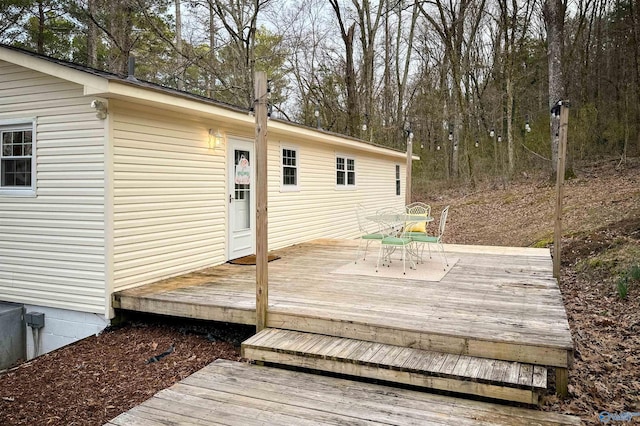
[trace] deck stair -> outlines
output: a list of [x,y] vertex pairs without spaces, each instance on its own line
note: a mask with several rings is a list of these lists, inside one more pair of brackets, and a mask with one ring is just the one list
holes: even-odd
[[538,405],[540,395],[547,389],[547,371],[545,367],[529,364],[488,359],[448,353],[444,353],[326,335],[273,328],[266,328],[242,343],[242,356],[251,360],[336,373],[459,393]]

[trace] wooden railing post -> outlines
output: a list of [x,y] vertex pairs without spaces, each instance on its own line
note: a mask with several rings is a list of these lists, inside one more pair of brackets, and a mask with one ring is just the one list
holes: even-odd
[[405,196],[405,205],[411,204],[412,192],[412,145],[413,133],[409,130],[407,131],[406,148],[406,173]]
[[568,127],[568,118],[569,112],[568,105],[561,101],[559,101],[557,106],[560,110],[559,142],[558,151],[557,173],[556,192],[556,204],[555,219],[554,236],[553,259],[553,274],[560,282],[561,245],[562,231],[563,192],[565,173],[566,151]]
[[265,72],[255,72],[255,97],[254,106],[256,126],[255,135],[256,178],[255,182],[256,190],[256,331],[259,332],[266,327],[268,304],[268,265],[267,261],[268,243],[267,212],[267,111],[268,104],[267,91],[267,81]]
[[[564,184],[567,144],[568,122],[569,111],[567,103],[560,100],[557,106],[560,110],[559,142],[558,151],[557,174],[556,190],[557,196],[555,221],[554,238],[553,267],[553,274],[560,283],[561,247],[562,227],[563,190]],[[568,368],[555,368],[556,376],[556,392],[559,396],[566,397],[568,394]]]

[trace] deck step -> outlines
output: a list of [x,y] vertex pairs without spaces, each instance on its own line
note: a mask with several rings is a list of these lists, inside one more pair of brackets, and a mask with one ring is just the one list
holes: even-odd
[[547,387],[547,369],[542,366],[444,353],[325,335],[272,328],[267,328],[242,343],[242,356],[251,360],[298,367],[387,381],[434,389],[538,405],[540,396]]

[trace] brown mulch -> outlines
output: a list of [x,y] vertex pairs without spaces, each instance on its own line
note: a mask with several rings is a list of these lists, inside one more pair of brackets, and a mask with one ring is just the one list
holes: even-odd
[[[122,327],[109,329],[97,336],[93,336],[42,356],[0,375],[0,425],[100,425],[146,400],[159,391],[170,386],[219,358],[241,360],[238,343],[252,334],[254,329],[235,325],[194,323],[184,321],[173,323],[170,319],[152,318],[137,319]],[[157,355],[168,353],[161,358]]]
[[[569,371],[569,397],[561,401],[550,391],[540,409],[577,415],[587,424],[601,424],[597,414],[604,410],[615,413],[640,411],[640,282],[631,284],[627,299],[618,298],[615,284],[621,271],[631,264],[640,264],[640,161],[634,159],[619,169],[617,159],[577,169],[577,178],[566,182],[563,221],[564,226],[561,288],[575,345],[575,359]],[[146,317],[135,318],[125,326],[111,329],[33,360],[0,375],[0,425],[100,425],[203,367],[217,358],[240,360],[239,343],[253,333],[254,328],[227,324],[194,322]],[[451,205],[444,243],[484,244],[518,246],[550,246],[552,239],[555,201],[553,184],[541,178],[527,178],[504,186],[488,182],[473,189],[466,187],[413,196],[418,200],[430,203],[436,216],[444,205]],[[172,346],[174,350],[155,362],[148,362],[153,357],[167,352]]]

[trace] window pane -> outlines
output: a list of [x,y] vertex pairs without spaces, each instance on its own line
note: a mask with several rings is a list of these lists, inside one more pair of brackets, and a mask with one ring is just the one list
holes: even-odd
[[337,179],[336,184],[339,185],[344,185],[345,183],[345,172],[343,171],[337,171]]
[[296,169],[294,168],[285,167],[284,169],[283,167],[283,184],[286,185],[296,185]]
[[0,185],[3,186],[31,186],[31,159],[3,159],[0,166],[2,173]]
[[3,147],[2,154],[4,156],[11,156],[12,154],[13,149],[13,145],[9,143],[3,143]]
[[350,185],[355,185],[355,172],[348,172],[347,176],[348,180],[347,184]]
[[400,195],[401,193],[400,181],[398,179],[396,182],[396,195]]
[[351,159],[347,159],[347,170],[351,171],[355,170],[355,160]]
[[396,175],[396,179],[400,179],[400,166],[398,165],[395,166]]
[[344,158],[338,157],[336,159],[336,168],[339,170],[344,170],[345,168],[345,162]]

